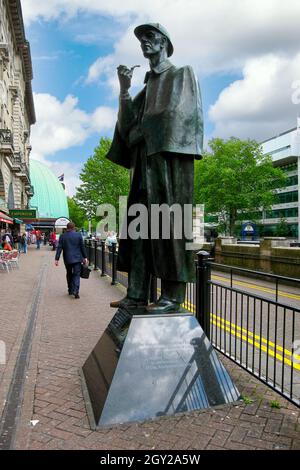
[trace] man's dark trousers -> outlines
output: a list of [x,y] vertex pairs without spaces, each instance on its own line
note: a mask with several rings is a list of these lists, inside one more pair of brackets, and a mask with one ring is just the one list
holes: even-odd
[[74,295],[79,294],[81,264],[83,260],[87,258],[87,256],[83,241],[82,235],[78,233],[73,230],[69,230],[60,236],[59,241],[58,247],[56,253],[55,260],[58,261],[63,250],[63,257],[67,272],[67,278],[69,293]]
[[66,273],[68,288],[69,294],[79,294],[80,282],[81,262],[76,262],[78,263],[66,264],[65,265],[67,273],[67,275]]

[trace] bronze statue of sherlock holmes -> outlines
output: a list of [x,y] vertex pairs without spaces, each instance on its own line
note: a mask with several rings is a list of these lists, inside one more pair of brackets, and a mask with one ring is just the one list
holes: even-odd
[[[150,70],[146,74],[144,88],[132,99],[128,91],[131,85],[133,70],[123,65],[118,66],[118,75],[120,86],[119,113],[112,144],[107,157],[113,162],[131,170],[131,186],[128,201],[128,209],[134,204],[145,204],[150,214],[152,204],[166,204],[170,207],[174,204],[184,205],[193,203],[194,159],[201,158],[203,138],[203,124],[201,98],[197,80],[192,68],[188,66],[177,68],[168,59],[173,53],[173,46],[167,30],[156,22],[138,26],[134,32],[140,43],[144,57],[149,60]],[[169,240],[162,237],[143,239],[120,238],[117,266],[119,270],[128,272],[128,288],[126,297],[119,302],[112,302],[111,306],[125,306],[131,309],[144,306],[149,314],[181,312],[180,304],[184,301],[186,283],[195,281],[195,270],[192,251],[186,250],[186,243],[193,241],[184,235],[179,239],[174,236],[174,227],[171,223]],[[151,274],[161,279],[161,295],[156,303],[148,305]]]

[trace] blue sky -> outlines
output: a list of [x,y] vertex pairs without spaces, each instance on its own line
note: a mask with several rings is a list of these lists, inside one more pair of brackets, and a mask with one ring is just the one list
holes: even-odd
[[243,0],[172,0],[130,0],[126,2],[112,0],[108,3],[101,0],[52,0],[39,4],[34,0],[21,0],[22,4],[26,35],[30,42],[34,74],[33,87],[37,118],[37,123],[32,129],[32,157],[48,164],[56,174],[65,173],[68,192],[72,195],[79,182],[78,176],[82,165],[91,154],[102,136],[111,136],[115,121],[118,102],[118,87],[115,68],[121,63],[128,65],[138,63],[143,66],[135,71],[132,92],[133,96],[141,87],[147,63],[141,54],[138,42],[133,34],[133,27],[146,21],[161,22],[170,32],[175,50],[172,60],[176,65],[192,65],[198,77],[202,94],[205,122],[205,143],[213,136],[265,139],[294,126],[300,109],[291,102],[291,88],[294,81],[300,78],[300,60],[299,31],[300,1],[290,0],[288,11],[279,0]]

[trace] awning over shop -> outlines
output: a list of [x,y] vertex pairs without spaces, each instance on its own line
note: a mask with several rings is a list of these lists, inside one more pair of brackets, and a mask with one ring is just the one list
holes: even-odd
[[8,216],[4,213],[0,211],[0,222],[3,222],[9,224],[13,224],[13,219]]
[[18,224],[22,224],[23,222],[24,221],[17,218],[14,218],[14,222]]

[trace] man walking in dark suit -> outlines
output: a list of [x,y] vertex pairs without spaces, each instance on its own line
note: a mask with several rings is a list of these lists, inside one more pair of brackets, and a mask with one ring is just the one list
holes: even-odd
[[88,263],[87,256],[83,241],[82,235],[75,231],[75,224],[70,221],[67,225],[67,231],[60,236],[55,258],[55,265],[58,266],[61,253],[63,250],[63,257],[67,273],[67,282],[69,295],[74,295],[76,299],[79,299],[80,278],[81,264],[83,261],[86,265]]

